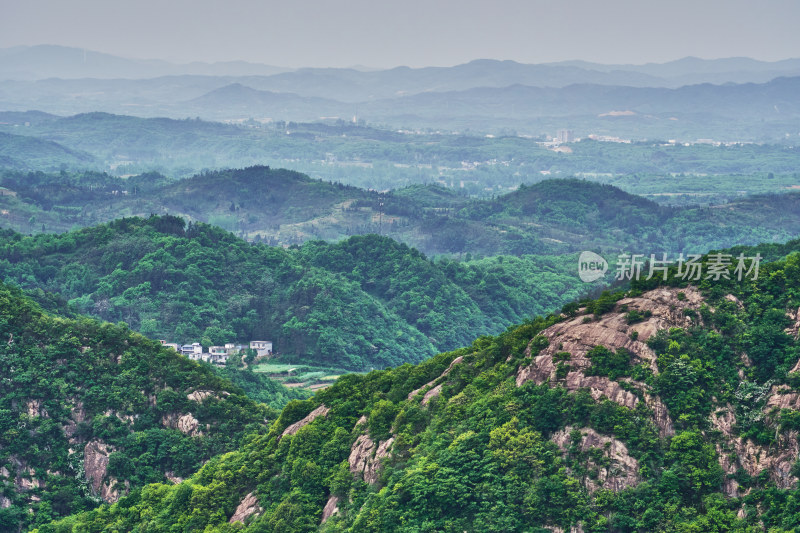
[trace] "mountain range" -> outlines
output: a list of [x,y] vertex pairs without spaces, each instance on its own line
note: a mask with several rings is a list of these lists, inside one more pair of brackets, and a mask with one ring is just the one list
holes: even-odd
[[[217,120],[245,119],[303,121],[332,117],[411,127],[423,127],[494,132],[510,128],[534,135],[567,127],[585,135],[610,131],[618,136],[675,138],[691,132],[694,137],[745,140],[782,137],[798,114],[796,79],[800,74],[800,59],[769,63],[739,58],[720,60],[685,59],[661,65],[605,66],[578,62],[532,66],[511,61],[479,60],[451,67],[397,68],[382,70],[330,69],[300,69],[264,75],[264,67],[241,65],[170,66],[159,62],[139,62],[94,53],[82,71],[82,50],[52,47],[5,49],[0,55],[0,110],[17,111],[36,109],[61,115],[93,111],[179,118],[193,116]],[[629,117],[624,127],[611,117]],[[51,74],[38,77],[33,72],[52,70]],[[229,73],[251,67],[247,75]],[[31,70],[31,75],[18,74],[23,66]],[[770,127],[757,126],[766,120]]]

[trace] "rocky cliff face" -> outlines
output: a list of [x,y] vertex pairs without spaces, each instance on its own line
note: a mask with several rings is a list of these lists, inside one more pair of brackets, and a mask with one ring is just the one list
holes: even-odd
[[726,475],[723,484],[724,493],[732,497],[742,496],[738,482],[730,477],[741,469],[751,476],[755,476],[766,470],[771,481],[780,489],[787,489],[795,486],[799,479],[791,472],[800,452],[800,441],[798,441],[798,432],[794,430],[778,433],[776,442],[767,448],[735,435],[734,430],[737,423],[736,417],[731,406],[727,406],[711,414],[710,420],[713,428],[721,432],[723,440],[716,445],[720,463]]
[[377,482],[382,464],[381,460],[389,455],[394,440],[393,436],[384,441],[374,441],[366,435],[361,435],[357,439],[352,448],[348,461],[350,465],[350,471],[357,477],[361,477],[366,483],[373,484]]
[[[586,477],[582,480],[588,491],[592,493],[602,488],[616,492],[635,485],[639,482],[639,464],[637,460],[630,456],[627,448],[624,443],[612,437],[602,435],[590,428],[584,428],[579,431],[579,441],[575,442],[573,438],[574,428],[569,426],[553,434],[551,438],[564,453],[578,453],[587,457],[581,463],[595,473],[596,477]],[[598,450],[604,459],[603,461],[595,461],[590,454],[590,450]]]
[[87,443],[84,449],[84,466],[86,478],[89,482],[93,494],[100,497],[107,502],[115,502],[127,492],[128,484],[126,483],[121,486],[117,479],[112,476],[107,476],[107,470],[109,462],[109,455],[113,452],[113,448],[100,440],[95,439]]
[[[614,311],[602,315],[598,320],[591,316],[581,315],[554,325],[544,330],[541,334],[549,340],[548,346],[535,355],[531,354],[531,345],[525,354],[533,359],[530,364],[519,368],[515,381],[519,387],[526,382],[560,384],[569,390],[588,389],[595,399],[604,397],[632,409],[639,401],[639,397],[625,388],[620,383],[601,376],[585,376],[584,371],[592,365],[586,354],[596,346],[603,346],[612,350],[623,348],[629,351],[637,361],[649,364],[654,373],[658,372],[653,352],[645,342],[659,330],[674,327],[688,327],[692,320],[683,312],[687,309],[698,309],[702,303],[702,297],[696,289],[688,287],[683,289],[660,288],[645,293],[638,297],[621,299],[616,305]],[[658,398],[650,395],[646,384],[625,380],[631,385],[640,390],[645,401],[654,413],[654,420],[663,437],[674,432],[673,425],[666,408]],[[570,353],[570,371],[562,378],[557,377],[557,366],[552,357],[560,352]],[[625,315],[630,311],[637,311],[647,319],[630,325]]]

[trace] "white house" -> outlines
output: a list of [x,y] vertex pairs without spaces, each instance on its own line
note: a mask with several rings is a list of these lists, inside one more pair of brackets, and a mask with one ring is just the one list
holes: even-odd
[[258,356],[264,356],[272,354],[273,347],[273,343],[270,341],[259,341],[255,340],[250,342],[250,349],[256,350]]

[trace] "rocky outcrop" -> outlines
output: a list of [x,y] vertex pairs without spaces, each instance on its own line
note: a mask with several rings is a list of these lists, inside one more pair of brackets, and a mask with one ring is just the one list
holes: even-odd
[[[788,318],[794,323],[790,326],[784,330],[787,334],[791,335],[796,339],[798,339],[800,332],[800,307],[796,310],[789,310],[787,313]],[[800,360],[792,371],[796,371],[800,370]]]
[[36,477],[34,470],[29,467],[25,467],[16,478],[16,486],[19,491],[28,491],[45,487],[44,483]]
[[[630,408],[638,404],[639,398],[616,382],[604,377],[586,377],[583,372],[592,365],[586,354],[596,346],[603,346],[611,350],[626,349],[638,360],[649,364],[653,372],[657,373],[656,356],[645,342],[660,329],[691,326],[691,319],[683,312],[687,309],[698,309],[703,302],[699,292],[692,287],[680,288],[658,288],[636,297],[623,299],[617,302],[615,309],[595,320],[585,316],[580,316],[555,324],[540,333],[548,339],[549,344],[537,354],[531,354],[531,344],[526,351],[526,355],[533,358],[531,364],[518,370],[516,380],[518,387],[531,380],[538,384],[548,382],[559,383],[569,390],[589,389],[595,400],[604,397]],[[673,433],[673,425],[662,402],[657,398],[649,395],[644,384],[628,381],[642,392],[648,406],[654,411],[656,423],[662,436]],[[557,376],[557,363],[553,357],[560,352],[567,352],[570,359],[564,362],[571,367],[564,377]],[[647,318],[629,325],[626,313],[636,311]]]
[[187,394],[187,399],[200,403],[207,398],[213,396],[213,392],[208,390],[198,390]]
[[128,491],[129,483],[125,482],[122,490],[120,490],[118,481],[114,478],[107,475],[107,469],[109,461],[109,454],[113,452],[113,448],[100,440],[95,439],[87,443],[84,449],[84,466],[86,478],[90,484],[93,494],[100,496],[105,501],[111,503],[115,502]]
[[163,416],[161,422],[163,426],[172,429],[176,429],[187,435],[194,436],[202,436],[203,434],[199,427],[199,421],[190,413],[184,414],[182,415],[178,413],[168,413]]
[[360,477],[366,482],[373,485],[378,479],[382,464],[380,460],[389,455],[391,447],[394,441],[394,437],[391,437],[385,441],[381,442],[375,442],[366,435],[360,435],[351,448],[351,453],[348,459],[350,467],[350,471],[356,478]]
[[300,429],[311,422],[319,416],[326,416],[330,409],[324,405],[320,405],[305,417],[301,420],[290,425],[282,432],[281,437],[288,435],[293,435]]
[[182,483],[185,479],[185,478],[175,475],[175,473],[171,471],[166,471],[165,473],[165,477],[174,484],[178,484]]
[[215,393],[214,391],[206,390],[197,390],[187,394],[187,399],[195,402],[200,403],[209,398],[213,398],[218,400],[221,399],[220,396],[231,396],[227,391],[222,391],[219,393]]
[[201,434],[197,429],[199,425],[199,421],[190,413],[188,413],[180,417],[177,422],[177,429],[183,433],[189,435],[195,436]]
[[[599,449],[607,460],[598,465],[589,456],[585,464],[591,469],[596,469],[597,475],[596,479],[587,478],[583,481],[588,491],[592,493],[601,488],[608,489],[616,492],[639,483],[639,465],[637,460],[631,457],[625,444],[615,438],[602,435],[590,428],[580,429],[581,439],[575,450],[583,455],[593,449]],[[553,434],[551,440],[564,452],[571,449],[573,445],[571,434],[574,429],[569,426]]]
[[26,410],[28,415],[32,417],[43,417],[45,418],[49,416],[46,409],[43,408],[41,400],[35,399],[26,401]]
[[341,498],[338,496],[331,495],[323,509],[321,523],[324,524],[331,516],[339,512],[338,504]]
[[71,408],[70,417],[62,427],[65,435],[68,439],[70,444],[76,443],[78,441],[74,437],[79,425],[87,420],[87,414],[82,402],[76,399],[74,406]]
[[[443,373],[435,379],[408,394],[407,399],[410,400],[424,390],[431,388],[435,383],[448,375],[456,365],[463,362],[463,356],[459,356],[454,359]],[[441,392],[441,384],[438,385],[438,390],[430,395],[426,394],[423,398],[422,405],[426,405],[430,400]]]
[[237,522],[244,523],[247,518],[260,515],[263,511],[254,492],[250,492],[240,503],[229,520],[231,524]]
[[442,382],[425,393],[421,402],[423,406],[427,405],[432,399],[438,396],[441,393],[443,386]]
[[[766,413],[774,410],[787,409],[800,410],[800,392],[795,391],[786,385],[778,385],[771,388],[765,408]],[[800,366],[800,362],[796,366]]]
[[546,528],[553,533],[584,533],[584,529],[581,523],[577,523],[569,528],[568,532],[564,529],[558,526],[546,526]]
[[94,494],[99,494],[107,473],[107,468],[110,454],[113,450],[110,446],[99,440],[92,440],[85,445],[84,452],[84,465],[86,478],[89,482]]
[[730,497],[741,497],[739,484],[731,477],[741,468],[751,476],[755,476],[764,470],[768,470],[770,479],[781,489],[792,488],[799,480],[790,472],[800,453],[800,445],[797,431],[790,431],[778,435],[777,442],[768,448],[743,439],[733,434],[733,428],[736,424],[736,418],[731,406],[727,404],[725,408],[712,413],[710,420],[712,427],[721,432],[723,437],[722,444],[716,445],[720,465],[726,475],[723,484],[723,492]]

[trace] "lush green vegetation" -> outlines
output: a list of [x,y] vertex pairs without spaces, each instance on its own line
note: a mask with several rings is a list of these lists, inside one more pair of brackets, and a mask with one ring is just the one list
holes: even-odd
[[[340,121],[332,123],[276,123],[265,125],[253,121],[240,127],[197,120],[149,119],[101,113],[90,113],[67,117],[17,117],[32,122],[29,128],[0,124],[0,131],[9,133],[0,144],[0,166],[21,170],[85,169],[106,170],[120,176],[158,171],[173,178],[188,177],[204,170],[257,165],[291,168],[320,179],[380,190],[419,184],[441,183],[455,190],[482,197],[505,193],[521,184],[532,184],[551,176],[584,175],[590,179],[610,182],[634,194],[701,194],[696,200],[716,203],[748,193],[776,193],[798,183],[798,148],[779,144],[737,144],[729,146],[669,144],[665,142],[635,142],[629,144],[586,140],[568,145],[572,153],[558,153],[538,144],[545,136],[534,139],[514,135],[507,127],[505,133],[490,138],[476,133],[407,132]],[[624,116],[620,119],[600,119],[603,131],[634,131],[652,120]],[[764,122],[721,137],[730,140],[748,138],[761,128],[771,137],[781,126]],[[539,120],[543,131],[553,134],[565,125],[563,116]],[[711,125],[706,114],[702,117],[703,128],[725,128],[731,121]],[[647,138],[665,140],[676,136],[665,131],[664,135]],[[654,196],[669,203],[676,197]],[[773,179],[752,180],[772,174]],[[671,120],[653,120],[670,125]],[[743,184],[742,175],[752,179]]]
[[558,308],[583,289],[569,272],[569,259],[498,258],[462,263],[450,260],[433,261],[404,245],[377,235],[354,237],[335,245],[312,241],[301,248],[288,249],[250,244],[220,229],[200,223],[186,225],[180,217],[156,216],[147,219],[131,218],[59,235],[41,234],[30,238],[8,231],[0,237],[0,270],[7,279],[28,290],[38,289],[58,294],[72,305],[74,310],[114,322],[122,321],[146,335],[179,343],[201,342],[205,346],[259,339],[271,339],[284,360],[352,370],[365,370],[421,361],[439,351],[467,344],[474,334],[494,333],[529,316]]
[[[296,172],[265,167],[210,172],[175,181],[156,173],[121,178],[94,172],[48,174],[44,173],[7,172],[0,174],[0,185],[15,194],[0,195],[0,225],[28,234],[58,231],[93,225],[127,216],[170,214],[214,224],[251,241],[287,245],[318,239],[333,241],[356,235],[375,233],[386,235],[430,255],[480,256],[572,253],[588,249],[616,252],[630,250],[646,254],[667,251],[699,252],[742,244],[787,240],[800,233],[800,191],[733,199],[730,203],[699,207],[666,207],[609,185],[574,179],[546,180],[491,199],[473,199],[438,186],[417,186],[381,193],[312,179]],[[651,190],[663,191],[663,184]]]
[[[786,478],[771,462],[788,453],[789,467],[797,461],[795,408],[765,408],[768,399],[796,393],[797,376],[790,371],[800,357],[798,341],[787,313],[800,307],[800,240],[783,246],[769,245],[741,251],[778,259],[762,266],[758,279],[702,281],[703,300],[687,314],[688,325],[661,331],[647,340],[659,372],[635,368],[630,353],[604,348],[591,349],[589,373],[622,386],[640,399],[649,394],[662,400],[675,427],[669,431],[665,417],[643,400],[630,407],[580,388],[569,390],[560,382],[530,381],[517,385],[518,370],[532,363],[524,352],[529,346],[533,357],[549,343],[541,331],[584,308],[583,324],[615,312],[625,324],[631,310],[619,303],[622,296],[634,297],[659,286],[655,280],[635,284],[631,289],[565,307],[567,314],[530,320],[495,337],[482,337],[466,348],[439,355],[418,365],[343,377],[308,401],[290,403],[267,433],[251,437],[239,450],[211,461],[181,485],[151,484],[116,503],[39,528],[43,532],[122,530],[198,530],[228,532],[242,528],[227,521],[247,493],[256,494],[260,509],[244,521],[246,531],[537,531],[581,525],[585,531],[752,532],[766,530],[777,533],[800,528],[796,511],[797,477]],[[364,434],[379,442],[394,439],[378,475],[367,484],[347,461],[356,440],[363,443]],[[757,447],[761,463],[754,472],[725,469],[737,441]],[[331,410],[291,435],[280,436],[285,428],[322,404]],[[603,483],[627,470],[618,460],[620,442],[634,464],[626,481],[616,485]],[[412,392],[426,385],[441,384],[440,393],[424,401]],[[320,526],[322,508],[334,496],[339,511]],[[585,449],[583,435],[591,433],[610,440]],[[728,410],[737,421],[727,427],[718,423]],[[733,480],[741,490],[736,495],[723,493]],[[567,352],[557,352],[554,360],[569,361]],[[673,276],[667,285],[687,285]],[[733,461],[746,461],[745,452]]]
[[[166,476],[188,477],[210,458],[239,447],[244,435],[260,434],[277,416],[277,411],[249,399],[241,388],[220,377],[206,365],[195,363],[122,326],[83,318],[69,319],[47,314],[18,289],[0,283],[0,360],[3,370],[0,382],[0,491],[0,530],[11,531],[98,506],[101,494],[124,493],[148,483],[166,481]],[[281,408],[290,399],[303,396],[258,377],[261,399]],[[196,427],[180,427],[177,419],[186,415]],[[95,461],[87,459],[94,449],[100,450]],[[204,397],[191,398],[198,390]]]

